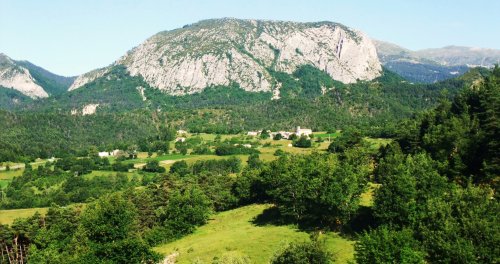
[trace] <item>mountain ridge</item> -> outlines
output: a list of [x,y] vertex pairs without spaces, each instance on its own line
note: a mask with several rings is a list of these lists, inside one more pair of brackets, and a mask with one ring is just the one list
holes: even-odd
[[[199,92],[206,87],[214,85],[228,85],[234,81],[247,91],[270,91],[279,90],[269,72],[269,68],[290,73],[303,64],[310,64],[326,72],[334,79],[347,83],[374,79],[380,75],[381,66],[376,55],[375,48],[368,37],[363,33],[334,22],[305,23],[282,21],[248,20],[226,18],[205,20],[173,30],[159,32],[128,52],[114,63],[125,65],[132,76],[141,75],[150,85],[170,94],[179,95]],[[100,76],[107,71],[105,70],[94,71],[78,77],[71,89],[72,90]]]
[[68,77],[60,76],[30,62],[25,60],[21,61],[13,60],[4,53],[0,53],[0,87],[3,87],[7,89],[12,89],[32,99],[38,99],[47,97],[65,92],[72,83],[75,77]]

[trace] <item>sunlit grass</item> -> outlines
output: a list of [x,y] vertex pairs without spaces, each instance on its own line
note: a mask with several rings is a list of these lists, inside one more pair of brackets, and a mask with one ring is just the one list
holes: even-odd
[[[176,241],[155,248],[158,252],[168,255],[178,251],[177,263],[191,263],[196,262],[211,263],[214,257],[221,257],[227,255],[235,255],[250,257],[251,263],[268,263],[277,250],[294,241],[305,241],[309,239],[309,235],[306,232],[298,230],[295,226],[287,225],[278,226],[276,225],[257,225],[253,223],[254,218],[259,215],[271,205],[251,205],[220,213],[213,216],[209,223],[197,229],[194,233]],[[338,263],[345,263],[353,258],[353,242],[341,237],[337,234],[328,232],[324,236],[328,248],[335,253]]]

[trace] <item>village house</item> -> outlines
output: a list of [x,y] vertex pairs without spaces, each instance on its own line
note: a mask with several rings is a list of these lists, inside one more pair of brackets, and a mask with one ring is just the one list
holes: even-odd
[[312,134],[312,130],[310,129],[303,129],[299,126],[297,126],[295,133],[298,137],[299,137],[303,135],[308,137]]
[[185,130],[180,129],[182,130],[177,130],[177,133],[178,135],[182,135],[187,134],[187,131]]
[[175,142],[185,142],[186,140],[186,138],[184,137],[177,137],[175,140]]
[[[273,138],[278,134],[281,134],[283,140],[284,139],[290,139],[291,134],[292,135],[295,135],[299,137],[303,135],[309,137],[312,135],[312,129],[305,129],[298,126],[294,132],[282,131],[274,132],[268,131],[272,139]],[[247,134],[247,136],[257,136],[261,134],[261,131],[248,131]]]
[[98,156],[101,157],[117,156],[119,154],[120,150],[116,149],[115,150],[108,152],[107,151],[103,152],[98,152]]
[[257,136],[261,133],[258,131],[248,131],[247,134],[247,136]]

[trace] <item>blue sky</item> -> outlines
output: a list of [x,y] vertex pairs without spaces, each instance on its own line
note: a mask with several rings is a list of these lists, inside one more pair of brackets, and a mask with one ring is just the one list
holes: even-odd
[[55,73],[63,75],[77,75],[99,67],[108,65],[132,48],[159,31],[172,29],[204,19],[226,17],[298,21],[307,22],[328,20],[341,23],[363,31],[373,38],[392,42],[407,48],[416,49],[457,45],[493,48],[500,49],[500,1],[492,0],[377,0],[352,1],[342,0],[309,0],[305,1],[285,0],[256,0],[252,1],[238,0],[186,0],[182,1],[138,0],[0,0],[0,51],[17,60],[26,59]]

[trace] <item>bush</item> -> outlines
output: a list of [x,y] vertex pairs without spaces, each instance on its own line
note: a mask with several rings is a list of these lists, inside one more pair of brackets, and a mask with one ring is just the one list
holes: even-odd
[[152,161],[148,161],[144,167],[142,169],[143,171],[150,172],[155,172],[162,173],[166,171],[167,170],[163,167],[159,166],[159,161],[155,160],[150,160]]
[[401,231],[394,231],[390,230],[385,227],[383,227],[364,234],[355,246],[356,251],[355,258],[357,262],[361,264],[366,263],[425,263],[424,259],[425,253],[419,249],[419,242],[413,238],[412,230],[404,229]]
[[285,155],[285,153],[282,149],[278,149],[274,152],[274,156],[281,156]]
[[318,238],[312,238],[312,241],[308,242],[291,243],[290,245],[276,255],[274,257],[271,262],[273,264],[280,264],[301,263],[305,263],[324,264],[333,263],[333,255],[327,251],[323,242],[318,240]]
[[176,173],[180,175],[180,176],[184,176],[189,173],[189,168],[187,162],[183,160],[173,163],[172,166],[170,168],[170,173]]
[[302,135],[298,140],[294,141],[293,146],[301,148],[308,148],[312,146],[312,143],[310,139],[306,136]]
[[220,156],[231,155],[244,154],[248,154],[261,153],[257,150],[252,148],[247,148],[240,145],[235,146],[233,145],[228,144],[224,144],[218,146],[215,151],[216,155]]

